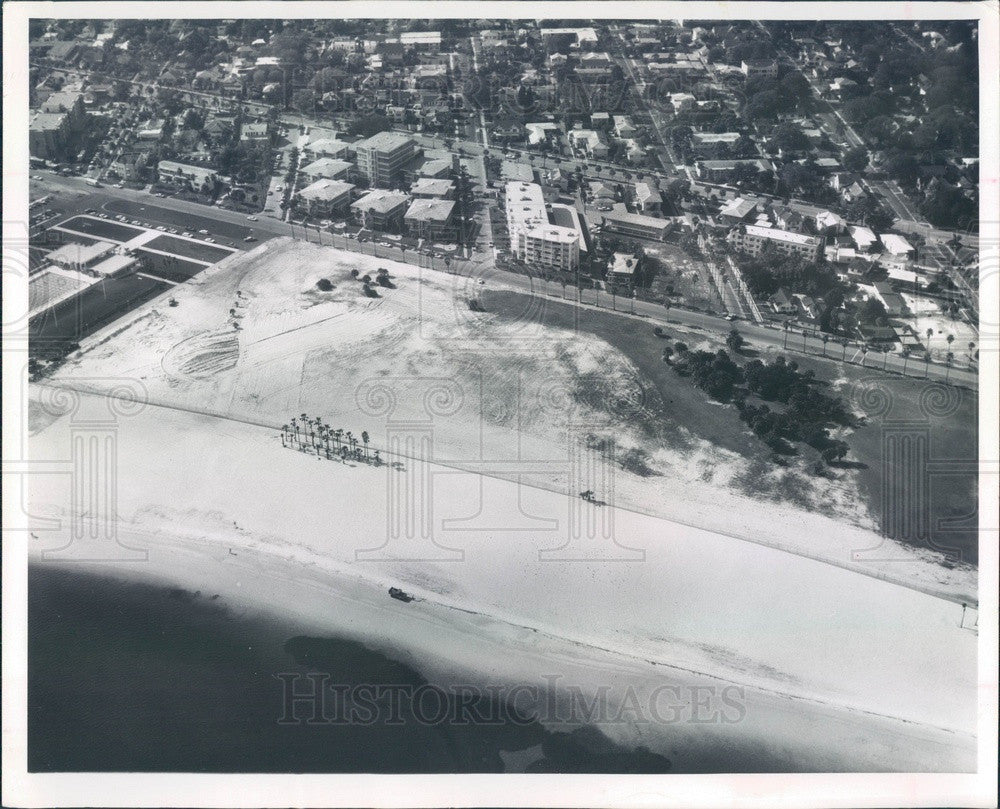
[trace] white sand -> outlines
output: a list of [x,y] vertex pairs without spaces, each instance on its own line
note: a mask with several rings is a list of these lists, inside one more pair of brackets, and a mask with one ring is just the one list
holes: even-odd
[[[738,683],[746,687],[746,714],[736,724],[620,723],[602,728],[619,741],[644,744],[677,760],[712,742],[756,745],[797,768],[877,770],[968,770],[974,767],[976,635],[959,628],[960,609],[956,604],[791,554],[627,511],[613,510],[615,542],[645,551],[644,561],[568,561],[540,557],[540,551],[567,543],[567,509],[582,506],[578,499],[434,466],[434,539],[463,553],[460,561],[356,561],[356,550],[386,543],[389,479],[413,485],[417,464],[407,460],[405,473],[323,461],[283,448],[274,430],[154,406],[116,420],[118,541],[150,549],[148,562],[102,562],[96,569],[169,579],[240,604],[296,616],[316,629],[358,637],[376,649],[398,654],[430,677],[536,683],[551,674],[590,693],[604,683],[612,687],[612,699],[629,685],[645,696],[657,685]],[[66,544],[70,506],[68,477],[45,474],[32,482],[30,513],[63,520],[59,531],[38,526],[39,544],[53,549]],[[68,457],[73,420],[40,418],[30,446],[33,460],[62,460]],[[79,565],[109,554],[106,540],[69,546]],[[103,398],[83,396],[74,425],[107,414]],[[385,595],[394,584],[425,599],[405,606]],[[538,530],[538,520],[549,520],[546,530],[512,531],[523,518]],[[606,541],[591,550],[615,549]]]
[[[612,407],[643,407],[642,378],[623,355],[591,335],[540,326],[530,308],[518,324],[469,312],[464,301],[480,289],[474,282],[443,273],[287,239],[276,239],[220,264],[172,292],[180,305],[148,304],[127,329],[115,325],[85,342],[83,359],[66,364],[54,382],[91,390],[107,390],[115,379],[139,380],[153,402],[277,426],[303,411],[356,432],[369,431],[374,445],[385,447],[387,420],[433,420],[433,458],[447,464],[492,461],[487,473],[506,477],[558,491],[575,491],[564,475],[517,467],[518,459],[563,460],[588,435],[614,439],[620,448],[647,444]],[[810,507],[795,507],[776,499],[747,497],[731,484],[748,472],[743,458],[693,438],[680,426],[677,435],[689,441],[685,450],[654,449],[651,464],[661,474],[644,478],[619,470],[604,495],[616,505],[808,556],[958,598],[975,598],[977,576],[971,567],[945,568],[936,552],[913,549],[879,537],[848,473],[835,482],[776,468],[759,481],[778,493],[783,476],[790,476]],[[374,274],[380,266],[390,269],[397,287],[374,299],[364,297],[349,270]],[[424,406],[430,386],[447,389],[457,405],[431,419]],[[601,402],[582,402],[573,396],[594,377],[602,382]],[[371,407],[381,386],[394,398],[396,408],[388,415]],[[314,283],[325,276],[337,286],[331,293],[318,293]]]

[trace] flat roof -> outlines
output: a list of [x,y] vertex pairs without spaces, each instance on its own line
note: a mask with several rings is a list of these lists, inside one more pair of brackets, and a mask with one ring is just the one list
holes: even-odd
[[314,182],[299,192],[301,197],[310,200],[326,200],[337,199],[345,193],[349,192],[355,187],[354,184],[338,180],[324,178]]
[[354,165],[350,162],[334,158],[324,157],[314,161],[302,169],[302,172],[306,174],[312,174],[324,171],[331,171],[338,174],[345,172]]
[[409,197],[403,193],[382,189],[373,189],[352,204],[352,208],[385,213],[391,211],[407,202]]
[[405,214],[406,219],[435,222],[446,222],[451,215],[456,203],[452,200],[434,199],[417,199],[410,205]]
[[820,242],[816,237],[773,228],[767,228],[753,225],[749,225],[745,227],[747,234],[766,238],[771,240],[802,245],[816,245]]
[[76,242],[65,244],[51,253],[46,257],[48,261],[55,262],[63,261],[70,263],[86,264],[113,249],[115,245],[109,242],[101,241],[87,245]]
[[124,254],[113,254],[91,267],[94,272],[103,275],[112,275],[130,266],[138,261],[138,259]]
[[603,213],[602,219],[641,226],[661,229],[669,227],[672,224],[670,220],[657,218],[623,211],[613,211]]
[[401,148],[406,145],[414,142],[412,137],[395,132],[386,131],[375,134],[367,139],[355,144],[355,148],[371,148],[380,150],[391,151]]

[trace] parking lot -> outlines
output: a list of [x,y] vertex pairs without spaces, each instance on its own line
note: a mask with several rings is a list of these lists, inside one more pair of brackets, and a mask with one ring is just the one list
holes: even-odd
[[93,236],[99,239],[105,239],[118,242],[126,242],[142,234],[142,229],[115,222],[84,216],[78,216],[59,224],[59,227]]
[[215,263],[231,255],[235,251],[230,248],[225,248],[199,241],[193,241],[168,235],[162,235],[152,239],[143,245],[148,248],[173,254],[177,256],[210,263]]

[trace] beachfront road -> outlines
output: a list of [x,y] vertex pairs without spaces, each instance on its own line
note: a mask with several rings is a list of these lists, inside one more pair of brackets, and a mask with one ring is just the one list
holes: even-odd
[[[614,310],[640,327],[680,325],[725,336],[734,325],[743,337],[758,349],[808,354],[831,364],[847,361],[868,366],[876,372],[906,373],[910,376],[948,382],[974,389],[978,387],[977,370],[963,367],[948,368],[938,363],[925,364],[919,357],[904,358],[898,354],[870,351],[864,356],[859,345],[851,344],[845,352],[841,344],[831,341],[825,345],[820,336],[803,336],[801,329],[780,330],[744,321],[730,322],[719,316],[637,300],[632,301],[619,297]],[[77,208],[95,207],[155,224],[163,224],[193,230],[206,230],[222,243],[246,249],[257,243],[244,244],[242,238],[252,234],[259,242],[279,236],[303,236],[303,229],[264,215],[254,222],[247,221],[245,214],[167,197],[161,199],[143,191],[113,188],[94,189],[81,178],[60,176],[47,172],[43,174],[46,188],[86,194],[78,197]],[[558,283],[543,284],[539,279],[497,268],[490,259],[447,267],[439,260],[430,269],[469,277],[470,283],[481,278],[489,285],[501,284],[526,293],[544,295],[562,301],[564,292]],[[612,309],[610,295],[592,290],[582,290],[580,302],[575,301],[573,286],[568,286],[565,292],[567,304]],[[384,258],[413,264],[421,257],[426,266],[427,257],[414,256],[413,251],[402,252],[397,248],[379,245],[377,254]],[[329,235],[329,245],[369,253],[371,245]],[[308,235],[320,241],[320,234],[308,230]]]

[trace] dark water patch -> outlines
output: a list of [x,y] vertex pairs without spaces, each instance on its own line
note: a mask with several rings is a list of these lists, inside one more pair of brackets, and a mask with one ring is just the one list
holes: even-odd
[[[416,670],[349,639],[299,636],[292,628],[234,612],[217,594],[134,582],[48,567],[32,567],[29,572],[29,771],[469,773],[505,771],[501,753],[541,746],[542,756],[529,765],[536,772],[667,772],[671,763],[664,757],[618,746],[593,728],[555,734],[499,698],[429,684]],[[315,694],[325,700],[318,711]]]

